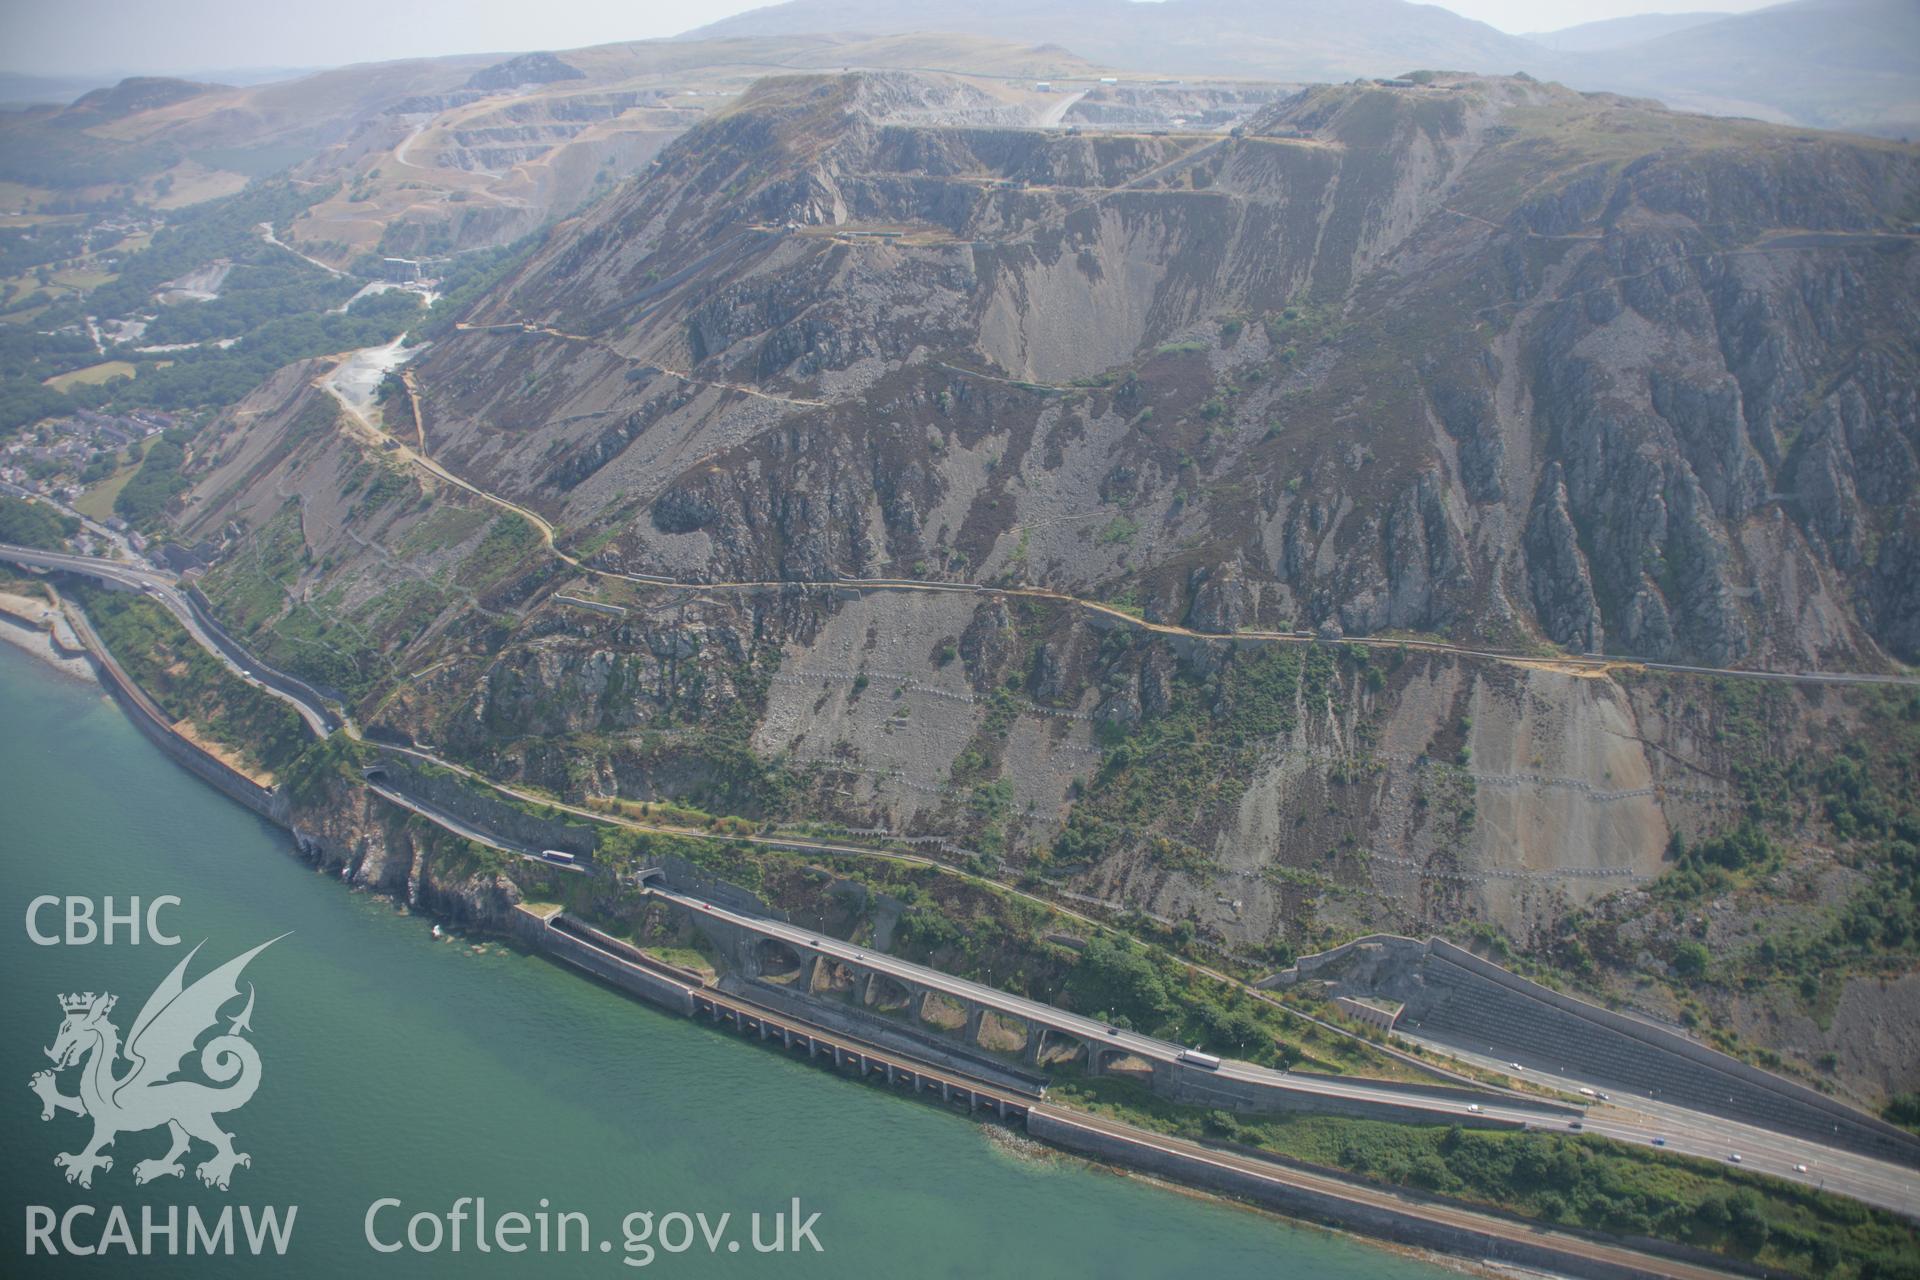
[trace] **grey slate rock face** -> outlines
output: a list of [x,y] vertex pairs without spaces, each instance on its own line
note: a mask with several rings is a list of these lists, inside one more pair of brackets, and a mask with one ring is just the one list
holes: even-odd
[[1604,648],[1605,634],[1586,559],[1568,507],[1568,495],[1561,465],[1552,463],[1543,476],[1525,541],[1533,603],[1543,628],[1554,641],[1581,652],[1597,652]]
[[1238,562],[1230,562],[1195,570],[1190,581],[1193,601],[1188,613],[1187,625],[1198,631],[1229,634],[1239,629],[1252,619],[1255,605],[1253,593]]

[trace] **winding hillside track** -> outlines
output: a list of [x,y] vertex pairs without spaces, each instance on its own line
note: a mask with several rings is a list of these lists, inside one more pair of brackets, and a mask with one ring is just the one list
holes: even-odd
[[419,448],[404,444],[372,422],[356,404],[333,384],[330,372],[315,379],[315,384],[330,395],[361,428],[364,443],[378,450],[391,443],[401,459],[440,481],[452,485],[524,519],[538,532],[544,545],[560,560],[577,568],[580,563],[558,549],[554,527],[536,512],[475,486],[435,461],[425,450],[424,422],[421,416],[418,390],[410,371],[402,369],[400,376],[410,398],[420,439]]
[[[555,557],[581,573],[648,586],[710,592],[737,591],[755,592],[813,586],[924,593],[973,594],[989,599],[1029,599],[1071,607],[1143,632],[1196,641],[1302,645],[1323,644],[1351,645],[1386,651],[1428,652],[1521,668],[1596,677],[1631,671],[1658,671],[1676,674],[1807,684],[1920,687],[1920,676],[1884,673],[1793,671],[1717,667],[1642,659],[1626,655],[1531,654],[1476,648],[1433,639],[1358,636],[1327,639],[1274,630],[1246,629],[1234,632],[1212,632],[1176,624],[1148,620],[1113,605],[1053,589],[1027,585],[993,585],[893,577],[842,577],[814,580],[690,580],[602,568],[582,561],[560,548],[557,531],[543,516],[463,479],[433,459],[425,450],[398,446],[403,456],[434,476],[532,522]],[[379,442],[396,440],[379,429],[324,379],[319,380]],[[410,369],[400,374],[413,400],[415,419],[425,440],[418,389]],[[579,335],[565,335],[578,342],[596,341]],[[992,377],[950,366],[956,372]]]
[[[529,322],[506,322],[476,325],[459,322],[454,326],[457,332],[502,333],[521,333],[543,336],[590,346],[626,363],[638,365],[646,363],[618,350],[604,340]],[[663,375],[696,386],[703,386],[753,397],[765,401],[803,408],[831,408],[831,402],[811,398],[770,393],[749,385],[702,378],[687,371],[659,365],[647,365]],[[418,421],[418,408],[416,399],[416,417]]]
[[346,273],[306,254],[277,237],[270,222],[262,222],[256,225],[266,243],[282,249],[309,264],[322,270],[336,279],[346,278]]

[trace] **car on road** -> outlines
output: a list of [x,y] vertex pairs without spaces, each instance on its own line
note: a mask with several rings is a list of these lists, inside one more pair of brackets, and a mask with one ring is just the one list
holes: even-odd
[[1118,1036],[1120,1031],[1119,1027],[1109,1026],[1106,1033],[1110,1036]]
[[1730,1163],[1739,1164],[1743,1162],[1743,1158],[1741,1154],[1737,1152],[1729,1153],[1728,1159]]
[[1662,1136],[1657,1136],[1652,1139],[1652,1144],[1656,1146],[1665,1146],[1667,1142],[1666,1138]]
[[1466,1109],[1469,1113],[1478,1114],[1482,1113],[1482,1107],[1478,1104],[1468,1104]]
[[1569,1121],[1568,1128],[1576,1131],[1585,1129],[1582,1121],[1578,1120]]
[[1807,1164],[1803,1163],[1796,1163],[1793,1167],[1795,1172],[1801,1174],[1805,1174],[1809,1172],[1809,1168]]

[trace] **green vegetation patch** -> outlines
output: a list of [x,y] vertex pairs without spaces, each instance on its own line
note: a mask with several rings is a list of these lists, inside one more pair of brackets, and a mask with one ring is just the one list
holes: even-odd
[[1849,1199],[1694,1158],[1624,1144],[1591,1135],[1509,1132],[1318,1116],[1243,1117],[1168,1103],[1137,1082],[1110,1077],[1062,1079],[1050,1093],[1058,1101],[1171,1135],[1249,1148],[1388,1186],[1403,1186],[1564,1227],[1667,1240],[1818,1280],[1920,1276],[1920,1227]]
[[[1051,853],[1057,861],[1072,863],[1095,861],[1120,848],[1143,842],[1163,861],[1203,863],[1215,829],[1245,792],[1262,744],[1295,728],[1299,705],[1317,708],[1342,701],[1335,654],[1325,647],[1270,646],[1232,653],[1217,673],[1204,676],[1185,666],[1174,677],[1171,704],[1161,715],[1145,717],[1131,733],[1117,726],[1101,726],[1109,748],[1089,787],[1075,805]],[[1107,644],[1131,645],[1129,632],[1110,632]]]
[[218,659],[207,653],[162,606],[148,598],[80,585],[70,592],[81,602],[100,637],[125,670],[162,709],[176,720],[191,720],[199,734],[236,754],[253,768],[277,775],[306,750],[312,740],[304,722],[289,704],[239,678]]
[[182,470],[187,458],[185,444],[193,433],[176,429],[168,431],[148,445],[140,468],[122,487],[113,502],[116,512],[132,524],[150,526],[189,484]]
[[[141,354],[124,345],[111,350],[114,362],[102,365],[85,336],[10,334],[0,340],[0,432],[76,409],[152,407],[170,411],[233,404],[278,369],[301,359],[386,342],[407,329],[422,314],[419,295],[397,289],[370,296],[339,312],[361,283],[335,275],[262,238],[261,223],[284,230],[303,210],[332,194],[332,188],[298,188],[286,183],[256,183],[238,194],[176,211],[146,247],[125,254],[114,276],[69,280],[71,295],[57,300],[48,293],[34,328],[48,330],[82,326],[86,317],[149,316],[142,345],[205,344],[162,354]],[[218,262],[227,266],[217,298],[156,306],[155,296],[170,282]],[[118,376],[100,382],[64,376],[88,368]],[[238,340],[223,348],[214,340]]]
[[56,551],[64,549],[66,539],[78,532],[81,523],[72,517],[63,515],[44,503],[33,502],[8,495],[0,495],[0,541],[15,545]]

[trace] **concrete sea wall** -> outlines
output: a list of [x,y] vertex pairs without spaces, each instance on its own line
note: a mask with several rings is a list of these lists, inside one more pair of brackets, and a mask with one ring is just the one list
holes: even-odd
[[[1285,1169],[1276,1165],[1270,1173],[1142,1132],[1127,1133],[1082,1122],[1055,1109],[1036,1107],[1027,1114],[1028,1135],[1071,1153],[1142,1170],[1182,1184],[1220,1193],[1293,1217],[1348,1229],[1376,1238],[1464,1257],[1600,1280],[1661,1280],[1672,1273],[1654,1266],[1638,1267],[1581,1250],[1576,1242],[1544,1238],[1520,1239],[1473,1227],[1470,1219],[1452,1223],[1413,1208],[1349,1197],[1289,1178]],[[1711,1264],[1737,1271],[1747,1270],[1715,1256]]]
[[593,936],[598,932],[575,924],[571,930],[556,925],[557,916],[544,918],[526,908],[518,908],[512,915],[513,931],[522,942],[585,971],[649,1003],[691,1017],[694,1012],[691,985],[680,983],[653,968],[644,968],[620,954],[624,946],[616,940]]
[[165,714],[127,674],[81,614],[76,611],[68,617],[104,686],[125,710],[136,727],[162,751],[193,774],[262,817],[281,826],[289,825],[285,801],[176,731]]

